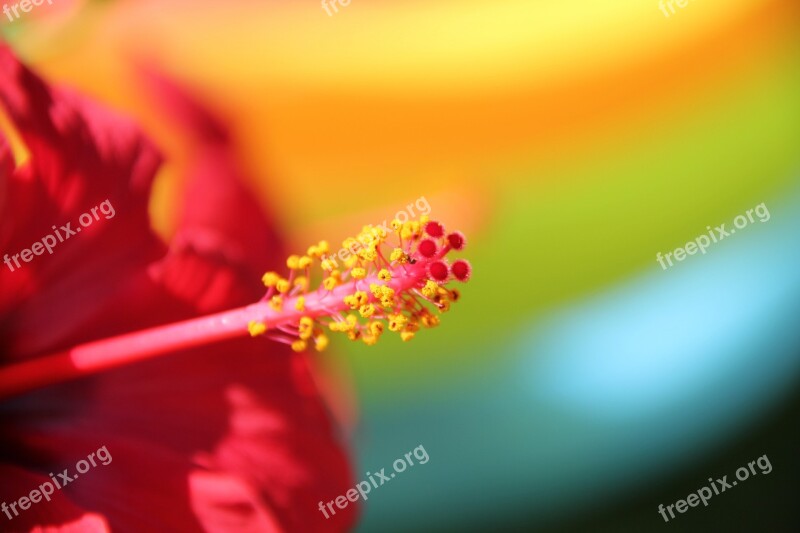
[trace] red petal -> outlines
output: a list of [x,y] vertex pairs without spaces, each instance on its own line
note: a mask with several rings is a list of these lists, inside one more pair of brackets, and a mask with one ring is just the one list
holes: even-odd
[[[352,527],[357,507],[351,506],[327,522],[317,508],[318,500],[335,498],[353,485],[345,452],[336,438],[303,358],[284,347],[250,339],[241,339],[127,367],[97,377],[36,392],[4,404],[0,426],[5,449],[17,451],[9,456],[39,474],[69,467],[104,444],[114,458],[110,465],[94,469],[62,490],[70,505],[55,518],[47,515],[47,506],[29,510],[37,525],[62,524],[104,516],[115,531],[200,530],[237,531],[250,526],[295,531],[339,531]],[[149,149],[141,139],[131,145],[128,125],[48,88],[0,48],[0,99],[8,105],[33,155],[31,166],[18,170],[12,179],[18,198],[31,205],[43,202],[57,212],[86,209],[78,198],[105,185],[94,173],[125,160],[133,170],[118,179],[128,192],[116,217],[94,235],[84,235],[42,263],[50,266],[11,273],[0,282],[22,284],[31,284],[11,318],[0,304],[0,348],[8,349],[4,336],[12,335],[17,357],[195,315],[197,309],[214,309],[246,302],[261,293],[259,278],[278,248],[278,237],[245,190],[223,136],[205,134],[196,148],[205,155],[197,162],[177,242],[167,259],[151,272],[143,268],[163,251],[147,228],[146,191],[153,172],[143,172]],[[88,155],[60,153],[55,139],[85,149],[76,141],[89,139]],[[9,220],[27,220],[24,213],[8,205],[0,227],[0,244]],[[11,489],[26,488],[25,481],[14,478]],[[64,203],[52,191],[64,188]]]
[[[271,214],[265,212],[244,184],[252,181],[243,174],[229,140],[230,136],[224,124],[193,97],[188,90],[154,70],[144,70],[144,78],[167,114],[172,115],[193,139],[193,158],[188,173],[183,207],[178,229],[171,247],[172,252],[161,266],[161,278],[174,293],[197,304],[200,311],[208,312],[226,307],[248,303],[260,297],[263,292],[260,279],[264,271],[279,266],[284,254]],[[192,279],[186,283],[187,271]]]
[[[357,509],[354,503],[327,520],[318,510],[318,501],[330,501],[354,486],[346,456],[334,438],[329,419],[316,392],[303,357],[267,341],[245,339],[116,370],[99,377],[34,393],[9,405],[2,424],[4,442],[29,451],[20,453],[29,462],[48,456],[51,469],[63,470],[105,445],[113,459],[109,465],[96,467],[63,489],[70,499],[82,508],[105,516],[115,531],[201,530],[234,531],[241,529],[224,525],[280,523],[280,531],[345,531],[354,525]],[[49,411],[48,419],[30,414]],[[27,486],[14,484],[19,491]]]
[[78,217],[108,199],[114,210],[114,218],[103,218],[55,246],[52,254],[43,254],[24,264],[13,271],[4,264],[0,270],[0,316],[14,335],[9,341],[16,357],[58,347],[68,333],[82,328],[114,297],[122,280],[132,276],[163,253],[163,246],[150,230],[147,209],[150,186],[160,160],[156,151],[131,121],[119,117],[78,96],[50,87],[15,59],[7,46],[0,45],[0,99],[30,152],[30,160],[2,182],[8,202],[0,202],[0,250],[12,257],[55,232],[52,227],[70,223],[76,229]]
[[[44,531],[56,533],[110,533],[111,529],[106,521],[102,516],[83,509],[70,500],[65,492],[56,490],[47,474],[35,474],[8,464],[0,463],[0,476],[3,480],[0,490],[0,502],[5,506],[0,517],[0,522],[5,523],[3,531]],[[29,508],[23,511],[16,502],[22,497],[29,497],[31,491],[37,490],[45,483],[50,483],[53,492],[49,500],[43,499],[36,503],[28,502]],[[37,498],[42,498],[41,493]]]

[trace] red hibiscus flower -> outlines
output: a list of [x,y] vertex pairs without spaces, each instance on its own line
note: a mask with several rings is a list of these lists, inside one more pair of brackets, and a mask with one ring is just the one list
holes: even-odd
[[[451,281],[468,282],[473,269],[465,259],[448,260],[449,252],[463,250],[467,239],[433,220],[393,220],[389,226],[367,226],[335,252],[325,240],[286,260],[287,278],[272,270],[260,277],[267,294],[256,280],[265,267],[276,265],[281,244],[260,210],[242,188],[225,129],[172,83],[151,73],[149,78],[172,115],[193,133],[196,154],[176,236],[167,248],[149,229],[147,206],[152,179],[160,161],[156,152],[132,124],[68,92],[50,88],[15,59],[8,48],[0,47],[0,96],[30,155],[25,163],[16,164],[6,141],[0,137],[0,244],[5,251],[0,276],[0,408],[4,447],[0,461],[0,508],[12,530],[147,531],[341,531],[353,525],[357,506],[340,504],[353,485],[345,455],[335,437],[304,353],[309,348],[326,349],[328,330],[374,346],[387,329],[409,342],[422,327],[432,327],[461,295],[445,286]],[[264,336],[286,346],[247,338]],[[314,272],[321,284],[312,290]]]
[[[116,352],[108,347],[93,354],[95,363],[104,356],[111,360],[105,373],[90,374],[73,360],[46,356],[93,342],[247,304],[261,298],[260,274],[283,256],[276,233],[241,185],[232,160],[224,127],[191,103],[170,92],[174,109],[194,129],[198,158],[189,180],[177,236],[168,248],[151,232],[147,212],[151,184],[161,158],[134,124],[70,92],[48,86],[16,60],[8,48],[0,44],[0,101],[20,134],[30,157],[17,165],[6,141],[0,134],[0,252],[10,260],[0,265],[0,366],[24,370],[0,381],[2,448],[0,455],[0,529],[14,531],[335,531],[351,528],[356,516],[353,504],[328,521],[317,510],[318,502],[343,493],[353,485],[347,460],[316,389],[305,355],[264,339],[222,338],[174,345],[175,354],[127,364],[114,359]],[[75,463],[103,447],[109,459],[76,476]],[[34,501],[35,488],[60,480],[63,486],[44,499]]]

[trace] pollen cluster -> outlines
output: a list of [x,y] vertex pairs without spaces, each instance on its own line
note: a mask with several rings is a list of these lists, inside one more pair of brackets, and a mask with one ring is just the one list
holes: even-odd
[[[460,297],[459,291],[445,286],[452,281],[467,282],[471,274],[471,265],[465,260],[448,261],[447,256],[450,252],[463,250],[467,241],[461,232],[446,232],[444,226],[423,216],[418,220],[403,221],[393,220],[389,226],[364,226],[358,235],[345,239],[340,250],[334,254],[328,242],[322,241],[310,246],[303,255],[292,255],[287,258],[288,275],[284,277],[276,272],[267,272],[261,279],[268,290],[262,300],[266,305],[266,317],[250,322],[249,331],[252,336],[264,335],[288,344],[297,352],[313,347],[322,352],[329,343],[327,332],[341,333],[351,340],[374,346],[386,332],[398,334],[403,341],[410,341],[421,328],[432,328],[439,324],[441,314],[446,313]],[[310,291],[313,282],[317,289]]]

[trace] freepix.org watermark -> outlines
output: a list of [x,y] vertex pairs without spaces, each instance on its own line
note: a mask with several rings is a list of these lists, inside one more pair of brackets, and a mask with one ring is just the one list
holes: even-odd
[[333,504],[340,509],[344,509],[348,506],[350,502],[355,502],[360,498],[366,501],[371,490],[376,489],[395,478],[396,474],[404,472],[409,467],[414,467],[414,457],[420,465],[426,464],[430,459],[423,445],[418,445],[414,450],[395,460],[392,466],[394,471],[387,475],[384,468],[374,474],[366,472],[367,480],[359,482],[354,488],[350,489],[345,493],[326,503],[319,501],[319,509],[327,519],[336,514]]
[[[2,11],[8,18],[12,22],[21,17],[18,9],[25,13],[27,13],[31,11],[33,7],[41,6],[45,1],[45,0],[22,0],[22,1],[15,3],[10,6],[6,3],[3,4]],[[47,5],[52,5],[52,0],[46,0]],[[11,11],[13,11],[14,17],[12,17]]]
[[[668,17],[676,12],[675,4],[682,9],[688,6],[691,0],[659,0],[659,9],[661,10],[665,17]],[[670,12],[667,12],[667,7],[669,8]]]
[[[372,234],[364,234],[359,240],[355,240],[348,248],[342,247],[336,253],[323,255],[323,259],[329,260],[334,269],[339,267],[336,258],[344,262],[352,255],[355,256],[360,248],[368,248],[375,238]],[[415,208],[419,211],[419,215],[424,216],[431,214],[431,205],[423,195],[414,202],[407,205],[405,209],[397,212],[393,218],[402,224],[416,217]],[[389,234],[393,231],[387,223],[386,218],[384,221],[376,226]]]
[[79,227],[71,228],[73,223],[69,222],[59,228],[53,225],[54,234],[48,234],[39,241],[35,242],[31,247],[13,255],[5,254],[3,261],[12,273],[23,266],[20,259],[25,263],[31,262],[35,256],[43,255],[46,250],[51,256],[56,246],[80,232],[85,228],[100,220],[100,213],[108,220],[115,217],[116,212],[111,202],[107,199],[99,205],[84,213],[78,219]]
[[75,481],[81,474],[85,474],[92,468],[100,465],[107,466],[112,462],[112,457],[105,446],[102,447],[77,462],[75,466],[76,473],[70,475],[69,468],[56,475],[49,473],[52,482],[47,481],[32,490],[28,494],[9,504],[2,502],[0,509],[6,516],[10,520],[20,515],[20,511],[28,510],[32,505],[41,502],[43,498],[49,503],[54,492]]
[[[337,4],[342,5],[340,6],[345,7],[350,6],[351,0],[321,0],[321,4],[323,9],[329,16],[333,16],[334,13],[338,13],[338,9]],[[333,12],[331,12],[331,7],[333,8]]]
[[667,506],[660,504],[658,510],[666,523],[671,519],[667,517],[667,511],[671,518],[675,518],[673,508],[680,513],[685,513],[689,507],[696,507],[701,501],[704,506],[708,506],[708,502],[714,495],[718,495],[737,485],[739,481],[745,481],[752,475],[757,475],[755,467],[757,464],[762,474],[769,474],[772,470],[771,464],[766,454],[754,461],[750,461],[746,466],[741,467],[736,470],[735,475],[737,479],[729,483],[726,475],[715,481],[709,477],[710,486],[705,486],[695,492],[689,494],[685,500],[679,500],[675,503]]
[[672,257],[679,262],[684,260],[688,256],[694,255],[699,251],[704,255],[708,247],[721,241],[722,240],[735,234],[737,229],[740,230],[755,222],[754,213],[758,218],[761,223],[769,221],[771,217],[770,213],[764,202],[752,209],[748,209],[745,214],[736,216],[733,221],[734,228],[726,229],[726,223],[716,227],[712,230],[711,226],[707,226],[708,234],[703,234],[699,236],[693,241],[688,242],[684,247],[680,247],[663,255],[658,251],[656,258],[664,271],[673,265]]

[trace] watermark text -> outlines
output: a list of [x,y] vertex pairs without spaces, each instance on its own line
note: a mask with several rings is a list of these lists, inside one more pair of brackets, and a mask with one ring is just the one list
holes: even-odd
[[766,454],[755,460],[750,462],[745,466],[738,468],[735,473],[736,479],[729,482],[727,480],[727,475],[715,480],[708,478],[709,486],[705,486],[695,492],[689,494],[685,500],[680,500],[665,507],[663,504],[659,504],[658,511],[666,522],[668,522],[676,517],[673,508],[679,513],[684,513],[691,507],[696,507],[702,502],[704,506],[708,506],[709,500],[715,495],[719,495],[728,489],[732,489],[738,482],[747,480],[750,475],[757,475],[755,467],[757,464],[762,474],[769,474],[772,470],[772,466]]
[[88,212],[82,214],[78,219],[79,226],[73,228],[71,221],[59,227],[52,225],[53,233],[47,235],[31,246],[14,255],[5,254],[3,260],[8,269],[13,272],[23,266],[20,260],[25,263],[31,262],[35,256],[43,255],[46,250],[51,256],[56,246],[80,232],[85,228],[100,220],[100,214],[104,215],[106,220],[114,218],[116,211],[108,199],[94,207]]
[[755,222],[754,213],[758,218],[761,223],[769,221],[771,217],[770,213],[764,202],[752,209],[748,209],[745,215],[739,215],[733,219],[733,228],[727,229],[724,223],[712,229],[711,226],[707,226],[708,234],[703,234],[699,236],[693,241],[688,242],[685,246],[677,248],[673,251],[667,253],[662,256],[661,252],[657,252],[656,259],[664,271],[673,265],[672,257],[679,262],[684,260],[688,256],[694,255],[699,251],[704,255],[708,247],[721,241],[722,240],[735,234],[737,229],[742,229]]

